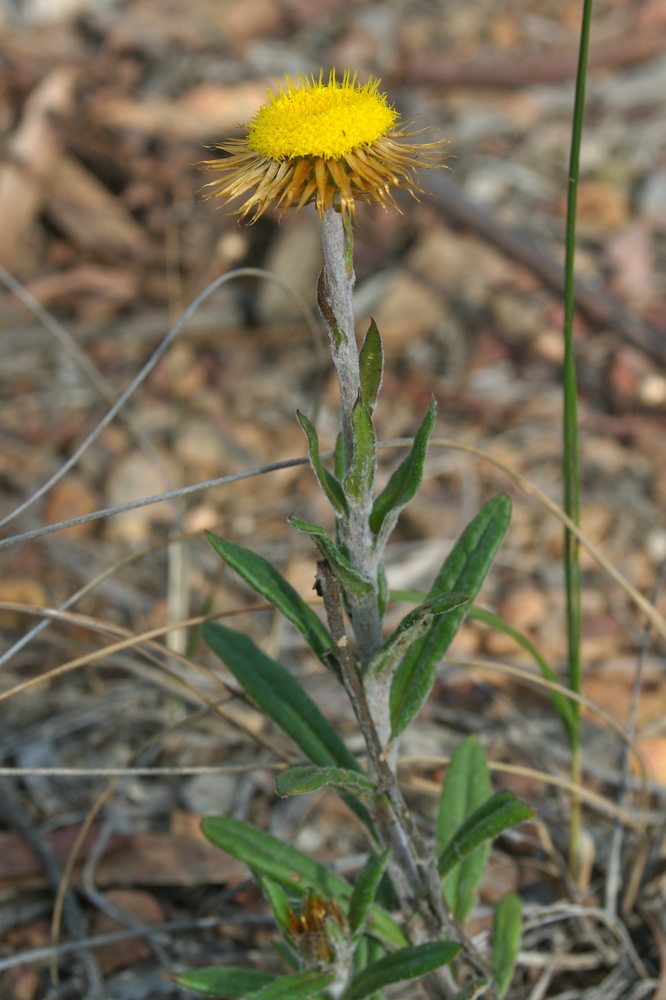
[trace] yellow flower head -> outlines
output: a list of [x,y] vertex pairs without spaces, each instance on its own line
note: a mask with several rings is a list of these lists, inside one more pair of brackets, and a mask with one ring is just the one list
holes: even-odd
[[273,202],[284,209],[314,201],[320,218],[334,203],[348,221],[353,217],[356,201],[375,202],[396,207],[390,187],[401,187],[413,194],[420,189],[413,179],[415,169],[439,165],[442,142],[408,144],[403,141],[417,134],[396,129],[399,115],[379,90],[379,80],[371,80],[362,86],[347,71],[339,81],[333,70],[325,84],[321,72],[318,78],[300,78],[294,83],[288,76],[276,95],[269,91],[269,101],[259,109],[249,124],[247,137],[222,142],[216,147],[229,154],[226,158],[204,162],[203,167],[220,172],[224,175],[208,184],[209,197],[230,199],[249,194],[239,208],[239,215],[255,222]]

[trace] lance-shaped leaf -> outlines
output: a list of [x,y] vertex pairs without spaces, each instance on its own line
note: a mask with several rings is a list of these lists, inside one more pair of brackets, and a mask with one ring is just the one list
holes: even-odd
[[240,861],[259,874],[267,877],[295,893],[304,896],[311,888],[324,896],[338,901],[350,899],[352,888],[347,881],[297,849],[269,834],[243,821],[228,817],[205,817],[201,824],[202,832],[211,843]]
[[438,869],[441,878],[445,877],[481,844],[492,839],[503,831],[532,817],[535,811],[514,796],[512,792],[506,790],[497,793],[476,809],[458,829],[439,854]]
[[[200,827],[209,841],[259,874],[266,876],[289,890],[303,896],[311,889],[339,903],[349,900],[352,894],[352,887],[347,881],[295,848],[243,821],[227,817],[206,817]],[[399,948],[406,944],[404,933],[388,913],[379,906],[373,905],[370,912],[368,931],[391,946]]]
[[[559,684],[561,680],[530,639],[523,633],[511,626],[501,618],[484,608],[475,606],[467,610],[468,620],[479,622],[496,629],[513,639],[536,663],[545,679],[555,684]],[[575,711],[571,702],[566,696],[558,691],[551,691],[550,695],[566,729],[569,737],[576,725]],[[422,591],[410,589],[406,590],[399,589],[390,591],[390,597],[393,601],[422,602],[427,595]]]
[[[353,970],[356,975],[369,965],[377,961],[387,954],[387,949],[376,939],[371,937],[366,934],[358,938],[354,954],[354,959]],[[375,995],[371,1000],[385,1000],[385,994],[380,992]]]
[[[512,504],[508,496],[500,494],[488,502],[465,529],[444,563],[429,593],[429,600],[451,592],[463,593],[473,602],[481,587],[509,525]],[[416,714],[429,693],[435,678],[436,665],[445,653],[464,619],[469,604],[465,604],[434,620],[425,636],[414,643],[405,655],[396,673],[391,690],[391,714],[392,734],[394,738],[404,730]]]
[[251,1000],[309,1000],[309,998],[321,998],[323,992],[335,979],[335,973],[310,969],[284,976],[274,980],[258,992],[252,995]]
[[337,435],[334,453],[334,463],[335,475],[338,480],[342,482],[345,472],[344,438],[341,432]]
[[353,935],[358,936],[364,931],[368,914],[373,903],[381,880],[387,866],[389,858],[389,852],[387,851],[379,855],[372,854],[356,881],[349,907],[349,924]]
[[379,564],[377,577],[378,589],[378,594],[377,599],[380,618],[383,618],[388,601],[389,596],[388,583],[383,559]]
[[388,955],[367,967],[353,978],[351,985],[343,995],[344,1000],[364,1000],[380,990],[395,983],[412,980],[428,974],[449,963],[459,952],[461,946],[452,942],[437,941],[401,949]]
[[174,979],[177,984],[185,989],[212,997],[225,998],[225,1000],[240,1000],[255,995],[257,991],[268,985],[275,980],[275,976],[261,971],[236,967],[228,966],[224,967],[209,967],[191,971],[176,975]]
[[383,545],[391,532],[400,513],[413,498],[421,482],[428,443],[436,420],[436,404],[433,399],[423,421],[415,436],[409,453],[392,475],[385,487],[375,500],[370,517],[370,528]]
[[327,786],[331,786],[356,796],[370,805],[377,796],[377,789],[372,780],[362,773],[338,767],[319,767],[306,765],[292,767],[278,774],[275,782],[277,794],[282,797],[311,793]]
[[468,603],[468,598],[462,594],[447,594],[425,601],[406,615],[375,655],[367,668],[368,678],[377,679],[393,671],[410,646],[426,631],[437,616],[448,613],[459,607]]
[[337,765],[354,770],[360,770],[360,765],[316,705],[286,668],[266,655],[248,636],[217,623],[207,623],[202,626],[202,634],[211,647],[224,662],[250,697],[283,731],[287,733],[313,762],[322,765]]
[[262,890],[268,901],[276,921],[283,934],[287,935],[290,927],[289,921],[293,911],[286,893],[281,885],[269,877],[261,875],[255,870],[255,876]]
[[208,539],[213,548],[229,567],[240,575],[257,593],[268,601],[287,619],[295,626],[318,657],[323,660],[333,646],[333,641],[327,629],[314,611],[280,573],[265,559],[254,552],[209,532]]
[[373,595],[373,587],[372,583],[356,571],[347,557],[330,538],[324,529],[317,525],[304,521],[292,515],[288,520],[296,529],[311,536],[324,558],[328,561],[346,593],[358,601]]
[[[453,754],[443,782],[438,811],[436,830],[436,846],[439,855],[466,820],[492,796],[491,780],[484,750],[475,737],[470,736],[461,743]],[[444,883],[445,898],[456,920],[462,923],[468,918],[474,906],[477,888],[483,880],[492,842],[488,840],[473,851],[451,871]]]
[[296,414],[299,422],[305,433],[308,440],[310,462],[315,475],[323,491],[337,515],[344,515],[347,511],[347,503],[342,486],[338,479],[327,470],[323,464],[320,455],[317,431],[311,421],[301,412],[297,410]]
[[511,980],[520,945],[522,930],[522,911],[520,898],[514,892],[508,892],[502,897],[495,910],[493,924],[492,962],[496,986],[500,999],[507,993]]
[[344,492],[350,502],[358,502],[371,496],[373,488],[376,464],[376,437],[370,409],[363,399],[360,393],[352,408],[351,415],[353,451],[351,461],[343,482]]
[[374,410],[381,385],[383,370],[383,348],[381,338],[375,322],[372,318],[362,347],[359,356],[360,389],[363,400],[371,412]]

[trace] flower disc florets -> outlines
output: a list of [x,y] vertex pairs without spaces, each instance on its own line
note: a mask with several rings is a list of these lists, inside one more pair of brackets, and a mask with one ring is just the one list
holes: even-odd
[[441,142],[408,144],[403,141],[416,133],[395,130],[399,115],[379,90],[379,80],[371,80],[362,85],[347,72],[340,81],[333,70],[324,84],[323,76],[286,81],[276,94],[269,92],[269,101],[261,107],[249,124],[247,137],[221,143],[216,147],[229,154],[226,158],[204,162],[203,167],[221,172],[223,176],[207,185],[210,197],[230,199],[252,192],[240,206],[239,214],[255,222],[272,203],[284,209],[314,201],[320,217],[335,203],[347,220],[353,218],[356,200],[395,206],[390,187],[402,187],[413,193],[421,189],[414,182],[414,170],[439,165]]

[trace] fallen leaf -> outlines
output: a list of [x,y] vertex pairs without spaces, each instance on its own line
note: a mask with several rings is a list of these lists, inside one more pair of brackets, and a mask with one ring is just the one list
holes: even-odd
[[59,67],[47,75],[36,87],[26,102],[20,124],[6,146],[0,171],[0,263],[19,273],[26,264],[30,231],[40,212],[50,176],[61,154],[65,142],[61,122],[72,112],[73,92],[78,72],[71,67]]
[[[49,495],[45,505],[45,517],[48,522],[56,522],[90,513],[96,509],[98,505],[97,500],[91,489],[83,480],[76,477],[71,477],[55,485]],[[60,537],[72,539],[86,537],[94,530],[95,526],[91,521],[71,527],[60,533]]]
[[[148,892],[132,889],[111,889],[104,893],[104,898],[134,920],[144,925],[153,926],[161,924],[164,920],[164,912],[157,898]],[[153,950],[146,938],[136,937],[95,948],[95,955],[103,973],[108,974],[117,970],[130,967],[151,957]],[[92,924],[91,931],[93,935],[102,935],[126,929],[127,924],[115,919],[102,910],[97,910]]]

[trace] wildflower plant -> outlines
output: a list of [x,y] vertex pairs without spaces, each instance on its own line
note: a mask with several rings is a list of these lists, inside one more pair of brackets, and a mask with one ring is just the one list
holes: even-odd
[[297,629],[312,651],[346,691],[365,744],[365,764],[356,758],[287,668],[268,656],[246,635],[214,622],[203,626],[203,636],[257,706],[294,741],[307,762],[278,774],[277,795],[308,794],[328,785],[340,794],[368,835],[368,860],[353,884],[290,846],[240,820],[212,816],[203,821],[204,833],[212,843],[249,865],[265,893],[283,937],[279,949],[291,969],[284,976],[225,966],[188,972],[176,977],[184,988],[211,996],[269,998],[323,997],[351,1000],[378,996],[390,984],[421,979],[428,997],[502,997],[508,988],[520,936],[520,904],[512,893],[498,904],[492,951],[479,952],[463,931],[484,875],[492,837],[531,816],[531,810],[506,790],[493,794],[482,747],[471,737],[455,752],[443,783],[434,842],[426,843],[405,801],[396,777],[400,736],[415,717],[433,686],[435,672],[485,579],[510,521],[510,500],[498,494],[471,520],[446,558],[427,596],[386,636],[382,618],[390,598],[384,566],[387,544],[400,514],[418,491],[437,412],[432,401],[407,453],[381,490],[376,489],[377,443],[374,418],[385,360],[379,330],[372,320],[359,351],[353,313],[353,224],[358,200],[395,208],[393,188],[418,193],[417,171],[442,164],[443,142],[412,142],[419,134],[401,129],[399,117],[374,79],[363,85],[347,72],[340,80],[334,74],[287,82],[255,115],[245,137],[219,144],[228,157],[204,164],[221,175],[207,186],[211,198],[241,199],[239,216],[255,221],[269,208],[315,206],[321,223],[323,266],[317,292],[340,389],[340,432],[332,464],[321,454],[316,427],[304,413],[296,414],[307,440],[311,467],[332,512],[334,531],[293,516],[290,524],[311,538],[319,554],[315,584],[324,604],[325,623],[268,561],[228,539],[210,535],[216,553]]

